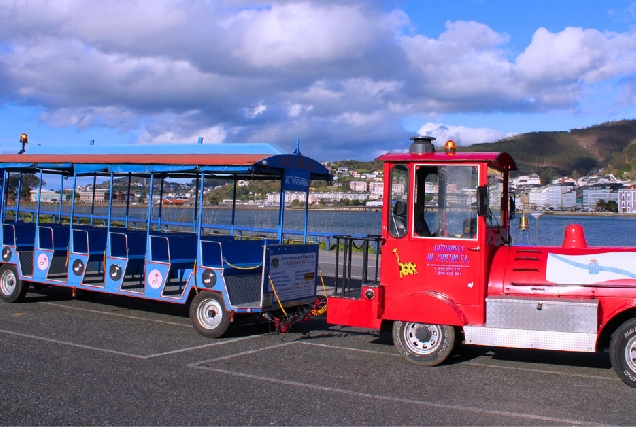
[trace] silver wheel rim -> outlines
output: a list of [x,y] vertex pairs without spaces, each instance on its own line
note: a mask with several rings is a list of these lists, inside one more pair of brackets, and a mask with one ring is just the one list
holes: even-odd
[[4,271],[0,277],[0,290],[3,295],[9,296],[13,293],[15,289],[17,284],[15,275],[10,271]]
[[624,353],[626,363],[632,372],[636,372],[636,336],[632,336],[628,341],[625,347],[625,355]]
[[207,329],[214,329],[218,327],[221,323],[224,315],[223,310],[221,304],[215,298],[210,298],[205,300],[198,306],[197,311],[197,320],[201,326]]
[[434,353],[438,350],[442,343],[442,328],[438,325],[431,325],[408,322],[404,324],[403,335],[403,340],[410,352],[419,355],[429,355]]

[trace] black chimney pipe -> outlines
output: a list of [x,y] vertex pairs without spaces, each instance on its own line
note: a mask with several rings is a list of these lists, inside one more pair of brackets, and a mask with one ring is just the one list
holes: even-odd
[[419,136],[410,138],[413,142],[410,147],[409,152],[411,154],[435,153],[435,147],[431,142],[437,138],[429,136]]

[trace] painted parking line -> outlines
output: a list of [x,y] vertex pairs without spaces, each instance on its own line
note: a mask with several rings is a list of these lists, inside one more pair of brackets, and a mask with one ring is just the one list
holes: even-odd
[[463,362],[462,364],[480,367],[485,368],[500,369],[521,371],[528,372],[539,373],[551,375],[556,375],[574,377],[599,380],[607,380],[616,382],[621,380],[615,375],[604,376],[581,374],[562,372],[553,370],[549,370],[533,368],[528,368],[508,366],[495,365],[483,363],[473,362]]
[[228,344],[249,339],[262,337],[262,335],[253,335],[231,339],[223,341],[217,341],[212,343],[177,349],[164,352],[143,355],[125,352],[71,342],[34,335],[5,330],[0,330],[1,334],[37,340],[62,345],[94,351],[124,356],[138,359],[147,360],[153,358],[191,351]]
[[[291,341],[286,343],[228,355],[218,358],[192,363],[192,367],[203,364],[215,362],[221,360],[225,360],[270,349],[282,347],[293,344],[312,346],[365,353],[376,354],[385,356],[402,357],[399,353],[392,353],[348,347],[326,344],[322,344],[313,342],[295,341]],[[613,375],[607,376],[603,376],[584,374],[571,373],[545,369],[529,368],[497,365],[475,362],[462,362],[461,365],[466,365],[491,369],[499,369],[537,373],[549,375],[558,375],[568,377],[591,379],[595,380],[599,379],[613,381],[619,381],[619,379]]]
[[344,350],[382,355],[402,357],[399,354],[395,353],[382,352],[373,350],[360,349],[351,347],[347,347],[324,344],[309,342],[298,341],[297,343],[303,345],[316,346],[326,348],[340,349]]
[[326,386],[245,373],[232,370],[205,366],[207,364],[230,359],[272,349],[284,347],[295,344],[306,344],[301,342],[294,341],[237,353],[186,365],[190,368],[219,373],[246,379],[267,382],[276,384],[309,389],[369,399],[375,402],[384,401],[430,407],[497,416],[502,416],[517,419],[525,419],[534,422],[540,421],[557,424],[574,425],[596,425],[596,423],[580,420],[545,416],[528,413],[494,410],[471,406],[448,404],[432,401],[403,398],[395,396],[389,396],[380,394],[366,393],[348,389]]

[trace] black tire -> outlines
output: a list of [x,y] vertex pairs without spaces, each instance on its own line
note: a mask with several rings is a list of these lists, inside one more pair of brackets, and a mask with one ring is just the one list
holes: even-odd
[[18,302],[24,298],[28,290],[29,284],[19,279],[16,269],[14,265],[5,264],[5,265],[0,266],[0,299],[9,303]]
[[217,338],[223,335],[227,330],[229,326],[229,314],[225,309],[224,303],[221,295],[215,292],[205,291],[200,291],[193,299],[190,306],[189,314],[192,325],[199,334],[207,338]]
[[402,356],[412,363],[425,366],[434,366],[443,363],[454,349],[457,335],[455,327],[443,325],[433,325],[410,322],[395,321],[393,325],[393,336],[394,344]]
[[636,319],[630,319],[621,325],[614,333],[611,340],[609,352],[612,366],[616,373],[623,382],[632,387],[636,387]]

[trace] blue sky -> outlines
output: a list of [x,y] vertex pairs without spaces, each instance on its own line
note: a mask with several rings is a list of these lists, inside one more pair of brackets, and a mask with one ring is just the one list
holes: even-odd
[[408,147],[408,138],[416,134],[433,135],[441,143],[451,137],[461,145],[494,141],[519,132],[567,130],[636,116],[636,0],[581,1],[403,0],[276,1],[256,0],[156,0],[139,3],[121,0],[3,0],[0,9],[0,152],[17,152],[20,132],[28,132],[31,144],[87,145],[92,138],[99,144],[195,143],[200,135],[206,143],[243,142],[269,142],[291,152],[300,138],[302,152],[319,160],[371,159],[384,152]]

